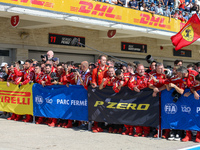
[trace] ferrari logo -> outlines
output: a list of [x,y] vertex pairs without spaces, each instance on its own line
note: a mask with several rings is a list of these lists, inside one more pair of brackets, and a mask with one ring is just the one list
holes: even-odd
[[185,28],[182,32],[181,34],[184,40],[189,41],[189,42],[193,41],[194,36],[194,32],[192,27],[189,23],[189,25],[185,27]]

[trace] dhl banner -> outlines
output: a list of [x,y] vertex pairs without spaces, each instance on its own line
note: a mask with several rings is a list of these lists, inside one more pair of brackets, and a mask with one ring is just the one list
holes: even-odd
[[179,20],[173,19],[173,17],[170,21],[169,17],[162,16],[158,15],[153,15],[150,13],[123,7],[104,3],[92,1],[93,0],[0,0],[0,3],[15,5],[17,5],[29,7],[46,10],[51,11],[64,13],[71,14],[88,17],[96,18],[108,21],[124,23],[124,24],[133,25],[162,30],[174,32],[179,32],[179,30],[185,25]]
[[33,115],[33,106],[32,89],[32,84],[30,84],[24,85],[19,88],[18,85],[10,84],[10,86],[8,87],[6,82],[0,82],[0,111],[3,111],[10,112],[22,115],[24,114],[28,114]]

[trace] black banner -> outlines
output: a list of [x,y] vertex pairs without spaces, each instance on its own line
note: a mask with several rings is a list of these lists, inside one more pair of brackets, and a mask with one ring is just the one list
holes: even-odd
[[123,87],[119,93],[115,93],[112,88],[113,87],[106,87],[105,89],[101,90],[97,88],[93,89],[94,88],[90,87],[88,89],[88,110],[89,120],[92,121],[102,122],[106,122],[110,124],[125,124],[130,125],[143,126],[158,127],[159,123],[159,96],[155,97],[152,97],[152,94],[153,90],[149,89],[148,88],[143,90],[139,93],[132,91],[127,87]]
[[136,52],[147,53],[147,45],[145,44],[131,43],[125,42],[121,42],[121,50],[124,51],[131,51]]
[[192,53],[192,51],[190,50],[185,50],[181,49],[177,51],[174,49],[173,50],[173,55],[176,56],[187,57],[191,57]]
[[85,38],[83,37],[74,36],[66,35],[59,34],[49,33],[49,44],[63,45],[70,46],[84,47],[86,47],[80,44],[81,43],[85,45]]

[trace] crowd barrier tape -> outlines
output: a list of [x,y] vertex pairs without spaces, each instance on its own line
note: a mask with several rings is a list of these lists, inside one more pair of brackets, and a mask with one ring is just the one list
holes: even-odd
[[10,83],[10,87],[8,87],[6,82],[0,82],[0,111],[3,111],[15,113],[21,115],[28,114],[33,115],[33,101],[32,88],[33,84],[29,84],[21,86],[20,88],[16,85]]
[[[181,96],[176,103],[173,102],[173,98],[171,95],[174,90],[173,88],[171,91],[163,90],[161,96],[161,128],[164,129],[172,129],[189,130],[193,130],[200,131],[200,101],[195,99],[194,98],[194,94],[192,94],[188,97]],[[190,89],[186,89],[185,92],[188,92],[189,90]],[[196,91],[198,92],[199,95],[200,93],[200,91]]]
[[15,5],[28,7],[31,9],[41,9],[45,11],[52,11],[62,13],[73,14],[75,15],[98,19],[115,22],[120,22],[124,24],[133,25],[162,30],[174,32],[179,32],[179,30],[185,25],[180,20],[174,19],[169,19],[169,17],[162,16],[158,15],[153,15],[150,13],[133,9],[131,9],[119,6],[104,3],[92,1],[93,0],[37,0],[0,0],[0,4],[1,3],[9,5]]
[[82,85],[71,85],[67,88],[66,85],[56,85],[43,87],[42,85],[38,84],[34,84],[33,87],[33,104],[34,116],[53,118],[68,119],[73,120],[88,121],[88,103],[87,92]]

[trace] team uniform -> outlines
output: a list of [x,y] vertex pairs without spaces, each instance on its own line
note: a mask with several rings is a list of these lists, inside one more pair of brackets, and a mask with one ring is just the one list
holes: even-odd
[[117,78],[115,78],[115,80],[113,82],[113,90],[117,93],[119,93],[120,89],[118,89],[118,85],[119,86],[121,81],[124,81],[123,86],[123,87],[128,85],[129,77],[130,76],[124,76],[124,78],[122,80]]
[[[12,82],[17,85],[21,82],[22,78],[23,77],[19,77],[14,73],[10,72],[8,78],[7,77],[7,82],[11,81]],[[14,113],[13,113],[11,117],[6,119],[9,120],[13,120],[18,121],[22,119],[22,115],[18,115]]]
[[[18,71],[16,68],[14,71],[16,75],[22,77],[23,79],[23,83],[22,81],[21,85],[25,85],[30,82],[32,77],[34,73],[34,70],[31,66],[29,69],[25,69],[21,71]],[[22,120],[25,122],[32,122],[33,118],[34,117],[30,115],[26,115],[26,119]]]
[[92,83],[92,75],[89,71],[85,76],[84,85],[83,85],[86,90],[88,90],[88,86]]
[[97,68],[93,69],[92,78],[92,84],[96,85],[100,85],[102,81],[102,79],[107,77],[108,76],[107,72],[108,68],[107,64],[104,69],[104,71],[99,65]]

